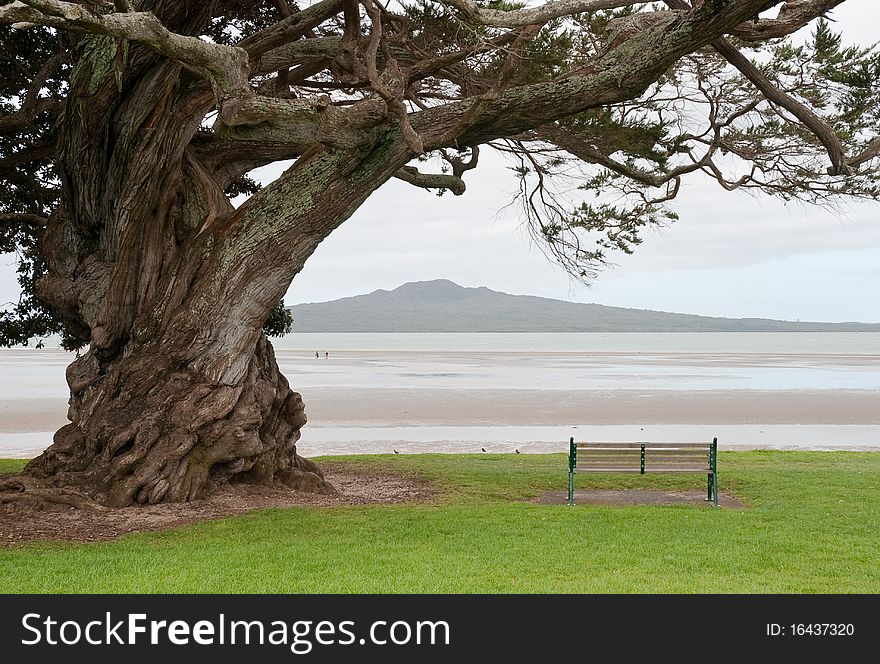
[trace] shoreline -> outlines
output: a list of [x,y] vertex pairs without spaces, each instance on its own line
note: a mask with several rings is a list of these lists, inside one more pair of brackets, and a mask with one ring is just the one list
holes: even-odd
[[[880,425],[880,392],[871,390],[707,390],[703,391],[647,390],[564,390],[381,388],[351,389],[321,387],[301,390],[309,422],[308,428],[341,427],[533,426],[602,425]],[[0,399],[0,434],[54,431],[67,424],[67,398],[26,399]]]
[[[296,450],[305,457],[371,454],[414,454],[425,453],[458,454],[478,453],[503,454],[511,453],[540,454],[567,452],[569,438],[607,442],[707,442],[717,436],[720,451],[776,450],[880,452],[880,425],[647,425],[643,426],[627,424],[604,426],[540,426],[404,427],[304,427]],[[0,434],[0,458],[31,458],[42,452],[51,442],[52,431]]]

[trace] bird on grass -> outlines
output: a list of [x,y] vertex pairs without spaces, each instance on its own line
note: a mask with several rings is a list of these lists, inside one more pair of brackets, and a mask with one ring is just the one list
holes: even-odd
[[395,449],[393,450],[394,454],[399,454],[401,453],[397,450]]
[[484,452],[488,451],[486,449],[481,447],[481,451]]
[[515,449],[515,453],[517,454],[521,454],[521,452],[517,449],[519,448]]

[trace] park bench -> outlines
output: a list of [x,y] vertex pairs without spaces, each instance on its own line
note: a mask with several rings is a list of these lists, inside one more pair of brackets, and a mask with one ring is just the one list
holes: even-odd
[[574,492],[574,472],[585,472],[644,473],[649,472],[698,472],[707,474],[707,500],[719,506],[717,475],[717,437],[710,443],[653,443],[647,442],[625,443],[576,443],[573,436],[570,440],[568,485],[568,504],[573,506]]

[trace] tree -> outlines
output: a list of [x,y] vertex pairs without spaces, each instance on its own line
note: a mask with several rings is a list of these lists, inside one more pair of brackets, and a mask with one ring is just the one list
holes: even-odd
[[[59,330],[70,347],[89,347],[68,369],[71,422],[55,433],[54,444],[5,485],[4,500],[121,505],[192,500],[229,481],[272,483],[331,492],[317,467],[296,453],[304,406],[280,372],[261,327],[316,247],[392,177],[426,189],[463,194],[465,174],[477,167],[481,148],[500,150],[515,158],[523,207],[536,237],[571,274],[588,280],[614,250],[632,251],[645,227],[675,219],[670,207],[685,177],[709,176],[727,190],[748,189],[829,206],[844,197],[878,198],[878,125],[880,62],[876,50],[849,47],[821,20],[807,39],[790,37],[843,0],[704,0],[649,3],[626,0],[550,0],[536,6],[477,0],[320,0],[303,7],[287,0],[216,0],[197,3],[165,0],[27,0],[0,6],[3,76],[0,91],[0,224],[4,251],[18,250],[24,297],[2,320],[6,344]],[[259,190],[246,176],[254,168],[280,160],[294,161],[278,180]],[[559,177],[579,186],[581,195],[567,201],[559,192]],[[250,196],[236,208],[229,201],[235,195]]]

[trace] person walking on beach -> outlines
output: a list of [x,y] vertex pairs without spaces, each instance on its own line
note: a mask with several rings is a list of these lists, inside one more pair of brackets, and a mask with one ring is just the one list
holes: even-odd
[[329,352],[325,352],[325,359],[329,359]]
[[319,352],[317,351],[315,351],[315,356],[317,360],[320,356],[319,357]]

